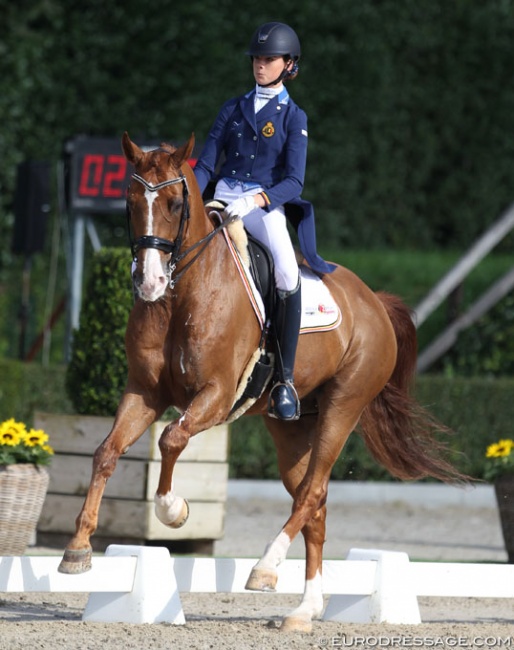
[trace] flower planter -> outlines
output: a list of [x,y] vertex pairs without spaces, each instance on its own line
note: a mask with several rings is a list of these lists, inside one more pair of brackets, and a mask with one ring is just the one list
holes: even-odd
[[505,475],[496,479],[494,484],[496,497],[498,505],[501,523],[505,546],[508,556],[508,563],[514,563],[514,475]]
[[0,556],[23,555],[26,549],[33,538],[42,509],[49,482],[49,474],[46,468],[36,466],[32,464],[18,463],[20,464],[4,465],[0,466]]
[[[91,540],[95,550],[103,550],[110,543],[158,543],[174,548],[212,551],[212,542],[223,537],[228,475],[228,425],[220,425],[192,438],[177,464],[174,475],[174,488],[177,494],[188,499],[190,506],[190,516],[183,528],[173,529],[164,526],[154,515],[153,497],[156,489],[160,470],[159,438],[166,422],[155,422],[119,461],[115,471],[108,482],[100,510],[98,530]],[[55,454],[50,469],[50,484],[38,528],[38,543],[62,546],[75,531],[75,520],[81,508],[90,481],[93,453],[109,432],[113,423],[113,418],[48,414],[35,413],[34,425],[50,433]]]

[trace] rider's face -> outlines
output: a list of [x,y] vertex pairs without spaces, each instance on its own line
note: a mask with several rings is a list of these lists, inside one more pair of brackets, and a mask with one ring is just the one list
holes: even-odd
[[[285,62],[283,56],[253,56],[253,71],[255,80],[258,85],[265,86],[272,82],[280,76],[284,69],[290,69],[292,65],[292,61]],[[274,83],[271,87],[278,85]]]

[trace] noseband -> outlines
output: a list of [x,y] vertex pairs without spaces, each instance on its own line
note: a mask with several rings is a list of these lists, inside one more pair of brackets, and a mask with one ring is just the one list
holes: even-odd
[[[130,234],[130,210],[127,202],[127,221],[130,244],[133,258],[137,257],[138,250],[150,248],[157,249],[171,256],[168,263],[169,275],[169,284],[172,289],[177,281],[192,263],[199,257],[213,237],[222,229],[238,218],[237,216],[231,217],[224,220],[207,235],[192,245],[184,251],[180,252],[182,246],[182,242],[185,225],[190,216],[189,201],[189,190],[186,178],[183,174],[176,178],[167,180],[153,185],[137,174],[133,174],[132,178],[140,183],[150,192],[157,192],[166,187],[183,182],[183,204],[178,233],[174,241],[158,237],[144,235],[133,241]],[[178,263],[190,253],[201,246],[200,250],[196,254],[181,270],[173,279],[172,276]]]

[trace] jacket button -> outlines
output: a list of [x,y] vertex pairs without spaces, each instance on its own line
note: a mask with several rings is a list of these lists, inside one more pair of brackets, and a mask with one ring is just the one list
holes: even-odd
[[253,138],[254,142],[255,141],[257,140],[257,136],[254,135]]
[[236,170],[232,170],[231,174],[234,175],[236,174]]
[[240,152],[236,152],[235,155],[235,157],[239,157],[240,154],[238,153]]
[[239,138],[243,137],[242,136],[242,133],[238,133],[237,136]]
[[248,172],[244,175],[248,178],[251,176],[251,173]]
[[250,157],[252,160],[255,159],[255,155],[252,154]]

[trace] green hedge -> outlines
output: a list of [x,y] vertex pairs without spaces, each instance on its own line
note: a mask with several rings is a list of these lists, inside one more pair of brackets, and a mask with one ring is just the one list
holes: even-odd
[[65,382],[66,366],[43,367],[40,363],[25,363],[13,360],[0,360],[0,421],[14,417],[17,421],[22,421],[31,426],[33,422],[34,411],[40,410],[61,413],[73,413],[73,407],[66,393]]
[[[482,479],[485,447],[501,437],[512,437],[512,398],[514,387],[514,379],[468,379],[426,375],[418,378],[416,393],[421,403],[456,433],[449,440],[456,453],[455,461],[460,470]],[[13,361],[0,361],[0,420],[12,417],[32,425],[34,411],[39,410],[72,414],[74,410],[65,390],[66,367],[62,366],[45,368],[38,364]],[[278,478],[275,452],[271,438],[259,417],[247,417],[239,420],[231,426],[230,477],[237,478],[272,479]],[[353,434],[334,468],[333,478],[340,480],[392,480],[389,474],[374,462],[357,434]]]
[[127,368],[124,339],[127,322],[134,299],[130,273],[131,257],[129,249],[113,248],[103,248],[94,255],[91,272],[85,291],[78,330],[74,332],[72,353],[67,373],[66,388],[74,407],[78,413],[94,415],[114,415],[126,384]]

